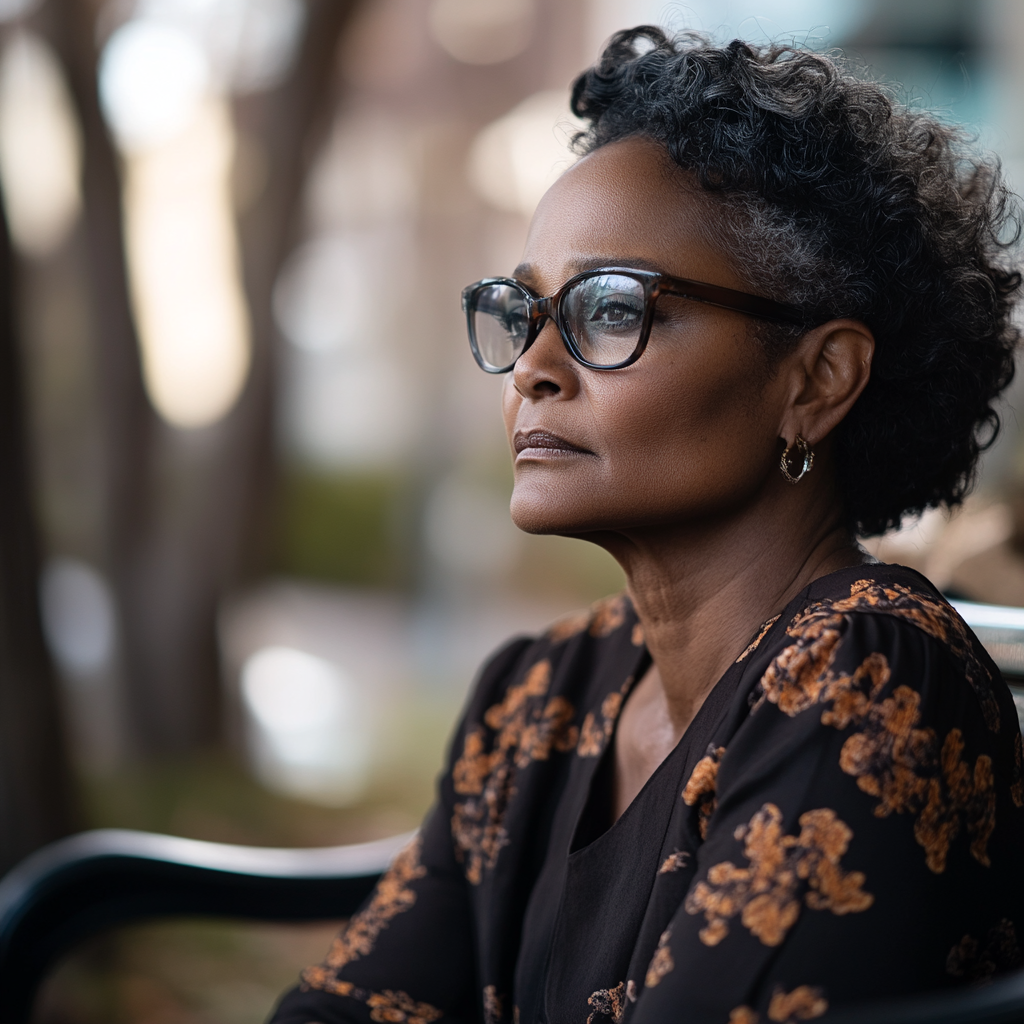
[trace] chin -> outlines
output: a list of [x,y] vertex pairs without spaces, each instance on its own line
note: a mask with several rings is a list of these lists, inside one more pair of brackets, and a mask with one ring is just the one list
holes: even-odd
[[511,517],[515,526],[526,533],[577,536],[610,529],[608,510],[591,506],[554,493],[554,489],[538,490],[531,488],[525,490],[517,489],[513,494],[510,506]]
[[559,528],[564,523],[564,518],[554,514],[552,509],[545,507],[543,503],[527,502],[518,502],[513,498],[510,508],[512,522],[521,531],[532,534],[548,534],[562,532]]

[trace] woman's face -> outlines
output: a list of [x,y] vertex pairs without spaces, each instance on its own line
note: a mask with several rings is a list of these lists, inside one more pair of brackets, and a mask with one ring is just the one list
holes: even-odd
[[[511,511],[514,522],[527,532],[581,534],[696,521],[737,512],[778,474],[780,424],[789,397],[786,383],[767,373],[750,317],[689,300],[662,297],[647,348],[636,364],[607,372],[586,369],[571,358],[550,319],[504,381],[503,416],[516,463]],[[610,265],[648,269],[744,291],[752,290],[715,243],[717,216],[658,144],[636,137],[602,147],[568,170],[544,197],[534,217],[517,277],[541,295],[552,295],[569,277],[583,270]]]

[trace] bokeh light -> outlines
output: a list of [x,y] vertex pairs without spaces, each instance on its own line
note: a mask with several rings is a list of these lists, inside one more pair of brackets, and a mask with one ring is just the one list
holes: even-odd
[[241,688],[244,709],[248,712],[249,750],[257,773],[269,787],[280,792],[332,806],[344,806],[357,800],[365,791],[369,770],[369,746],[357,684],[336,666],[326,660],[292,647],[276,646],[261,649],[249,657],[241,670]]
[[583,124],[568,111],[566,94],[562,89],[538,92],[524,100],[506,114],[482,130],[474,142],[469,156],[469,177],[479,194],[496,208],[529,217],[548,187],[576,160],[569,147],[573,135]]
[[535,22],[535,0],[432,0],[429,23],[433,39],[450,55],[463,63],[483,65],[501,63],[521,54],[530,42]]
[[105,114],[122,149],[128,152],[139,151],[167,141],[186,127],[194,117],[208,87],[210,74],[203,48],[187,33],[173,26],[147,20],[130,20],[115,31],[104,47],[99,72],[99,88]]
[[269,89],[280,83],[290,69],[305,22],[306,7],[302,0],[139,0],[133,14],[140,22],[177,28],[203,49],[213,84],[218,91],[246,93]]
[[115,633],[115,612],[110,588],[102,576],[94,567],[79,559],[59,558],[49,562],[44,572],[41,585],[41,599],[44,627],[48,643],[62,669],[76,680],[84,680],[109,666],[114,651]]
[[298,348],[311,352],[325,352],[367,341],[376,319],[375,304],[371,301],[376,276],[385,272],[379,253],[371,252],[375,238],[352,233],[324,236],[308,242],[293,253],[281,274],[274,295],[275,314],[285,337]]
[[40,4],[42,0],[0,0],[0,21],[6,21],[24,17],[32,13]]
[[230,197],[230,176],[235,134],[224,102],[210,98],[198,107],[186,129],[162,144],[128,155],[125,194],[126,235],[134,306],[141,342],[146,386],[154,406],[167,422],[177,427],[194,428],[213,424],[230,410],[244,386],[250,359],[249,318],[241,286],[238,251]]
[[81,137],[61,69],[49,46],[37,35],[23,29],[10,36],[0,59],[0,172],[4,185],[4,202],[12,237],[19,250],[32,258],[42,258],[53,252],[65,239],[81,211]]

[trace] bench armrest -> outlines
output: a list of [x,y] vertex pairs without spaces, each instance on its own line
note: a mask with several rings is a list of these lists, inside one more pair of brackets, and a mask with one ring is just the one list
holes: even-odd
[[168,915],[205,915],[281,921],[329,920],[351,916],[412,833],[369,843],[318,849],[276,849],[227,845],[133,831],[112,829],[85,832],[48,845],[24,860],[0,882],[0,1022],[11,1024],[28,1021],[36,989],[56,959],[83,938],[102,929],[146,918]]
[[841,1008],[822,1017],[820,1024],[1019,1024],[1024,1018],[1024,971],[1017,970],[982,987],[969,987]]

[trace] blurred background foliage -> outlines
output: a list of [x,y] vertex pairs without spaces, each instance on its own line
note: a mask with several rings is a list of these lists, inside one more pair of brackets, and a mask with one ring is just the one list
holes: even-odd
[[[579,541],[521,536],[509,523],[510,464],[498,414],[499,381],[479,373],[468,352],[457,297],[466,282],[514,268],[536,200],[571,160],[567,86],[615,29],[646,22],[756,40],[781,39],[845,53],[859,69],[892,82],[898,97],[967,124],[1003,161],[1011,183],[1024,183],[1024,6],[1011,0],[0,0],[0,489],[0,871],[42,843],[80,827],[119,826],[258,845],[324,845],[370,839],[414,827],[428,806],[450,728],[480,660],[498,644],[622,586],[621,572],[602,552]],[[38,1009],[41,1022],[211,1022],[258,1021],[303,964],[322,955],[331,930],[175,921],[102,936],[71,955],[52,978]],[[1021,383],[1007,397],[1004,435],[987,457],[976,494],[959,515],[931,514],[868,546],[967,597],[1024,606],[1024,456],[1017,416]]]
[[271,568],[284,575],[363,587],[408,589],[413,573],[409,555],[408,525],[405,521],[408,481],[398,472],[368,472],[345,474],[295,467],[281,480],[279,534]]

